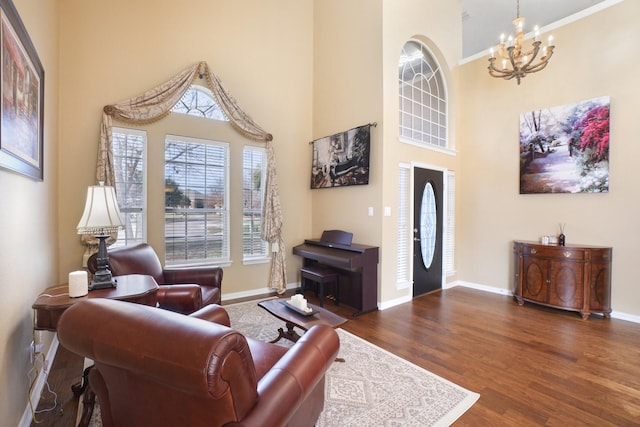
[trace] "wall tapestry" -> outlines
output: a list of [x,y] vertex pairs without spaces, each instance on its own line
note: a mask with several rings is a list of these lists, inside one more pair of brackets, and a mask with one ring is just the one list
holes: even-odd
[[354,185],[368,185],[369,177],[370,135],[370,127],[376,124],[368,124],[312,141],[313,147],[313,156],[311,174],[311,189],[326,188]]
[[39,180],[43,180],[43,118],[44,72],[36,51],[11,0],[0,0],[0,48],[1,82],[0,91],[2,95],[0,105],[0,166]]
[[609,192],[609,131],[610,97],[600,97],[572,104],[524,113],[520,114],[520,194],[545,193],[594,193]]

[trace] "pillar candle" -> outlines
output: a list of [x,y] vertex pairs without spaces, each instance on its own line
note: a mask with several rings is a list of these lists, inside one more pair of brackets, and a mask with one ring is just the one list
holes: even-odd
[[73,298],[82,296],[87,295],[88,291],[88,275],[86,271],[74,271],[69,274],[69,281],[68,279],[69,287],[69,296]]

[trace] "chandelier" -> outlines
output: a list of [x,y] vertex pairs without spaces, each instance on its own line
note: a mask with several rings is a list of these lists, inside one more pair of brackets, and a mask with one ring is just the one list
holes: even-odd
[[[517,79],[517,83],[528,74],[540,71],[544,69],[553,53],[553,36],[548,36],[548,45],[541,47],[540,36],[538,26],[534,27],[534,31],[533,42],[529,51],[525,51],[523,44],[525,34],[524,31],[524,17],[520,17],[519,10],[519,0],[517,0],[517,11],[516,18],[513,22],[516,33],[515,38],[510,34],[505,41],[505,34],[501,35],[497,53],[491,47],[488,70],[491,76],[498,78],[502,78],[506,80]],[[497,59],[502,60],[496,65]],[[541,56],[537,58],[540,52]]]

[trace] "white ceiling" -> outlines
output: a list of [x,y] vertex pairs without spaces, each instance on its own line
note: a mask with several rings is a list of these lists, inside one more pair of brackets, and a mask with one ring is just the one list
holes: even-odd
[[[462,24],[463,46],[463,59],[484,51],[497,44],[501,33],[507,34],[514,34],[514,27],[512,23],[516,16],[516,6],[517,0],[462,0]],[[601,3],[606,0],[520,0],[520,16],[525,18],[525,32],[530,32],[536,24],[541,28],[567,17]]]

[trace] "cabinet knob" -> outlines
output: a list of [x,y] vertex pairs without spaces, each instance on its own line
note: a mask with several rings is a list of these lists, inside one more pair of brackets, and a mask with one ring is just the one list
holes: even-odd
[[568,258],[571,257],[571,252],[567,251],[566,251],[563,253],[564,257]]
[[530,254],[535,254],[537,253],[537,249],[533,248],[532,248],[530,252],[532,253]]

